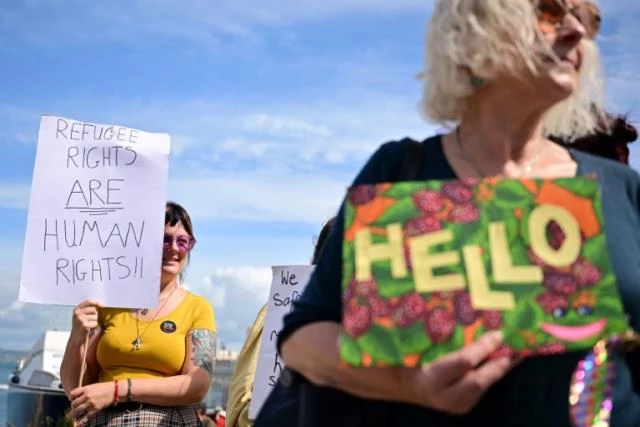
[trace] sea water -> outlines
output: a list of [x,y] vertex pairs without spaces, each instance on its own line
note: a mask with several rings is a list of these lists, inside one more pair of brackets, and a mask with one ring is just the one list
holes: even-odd
[[7,389],[8,385],[7,384],[9,377],[17,365],[15,361],[0,361],[0,426],[6,426],[7,399],[8,392]]

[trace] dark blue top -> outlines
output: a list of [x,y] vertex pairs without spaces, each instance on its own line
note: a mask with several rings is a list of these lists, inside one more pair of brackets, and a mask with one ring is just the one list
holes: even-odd
[[[498,426],[565,427],[570,425],[568,400],[570,380],[577,363],[586,353],[528,358],[490,390],[471,413],[462,417],[454,417],[411,405],[403,405],[397,413],[395,425],[454,426],[489,425]],[[618,163],[574,150],[569,150],[578,165],[578,175],[596,173],[601,185],[604,220],[609,250],[624,305],[634,329],[640,330],[640,177],[634,170]],[[322,255],[306,289],[284,320],[284,325],[278,339],[278,348],[291,333],[306,324],[322,321],[341,322],[341,250],[344,225],[341,208]],[[357,176],[353,185],[397,181],[407,148],[403,142],[390,142],[381,146]],[[640,397],[632,388],[630,369],[622,356],[616,359],[617,371],[612,427],[640,427]],[[418,178],[423,180],[455,179],[456,175],[444,154],[440,136],[425,140],[423,165]]]

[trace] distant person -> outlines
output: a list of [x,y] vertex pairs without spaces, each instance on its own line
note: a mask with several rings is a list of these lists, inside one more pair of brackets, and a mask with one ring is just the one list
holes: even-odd
[[207,415],[207,406],[205,402],[202,402],[198,405],[197,410],[197,414],[200,421],[200,426],[203,427],[217,427],[215,422]]
[[[227,427],[249,427],[253,424],[248,415],[248,411],[252,396],[261,338],[262,336],[267,308],[267,303],[260,310],[254,323],[251,327],[244,345],[238,357],[235,369],[231,380],[227,408]],[[317,264],[319,258],[323,247],[330,230],[336,218],[331,218],[322,228],[316,243],[312,261],[312,264]]]
[[219,407],[214,411],[213,418],[213,420],[215,424],[215,427],[225,427],[226,425],[226,412],[223,408]]
[[[84,301],[74,309],[71,333],[61,366],[61,377],[65,392],[71,401],[71,416],[82,426],[199,426],[200,422],[194,406],[202,400],[210,389],[216,357],[216,326],[212,305],[204,298],[193,294],[182,287],[180,279],[196,241],[191,220],[186,210],[176,203],[168,202],[166,206],[159,302],[157,307],[136,310],[104,307],[97,301]],[[82,384],[78,384],[86,335],[90,335],[86,359],[86,370]]]
[[620,115],[606,114],[602,121],[600,128],[595,132],[568,143],[563,142],[561,138],[551,136],[550,139],[563,145],[570,148],[574,148],[587,153],[617,161],[626,165],[629,165],[629,155],[630,151],[628,145],[637,140],[638,136],[638,130],[630,123],[625,115]]

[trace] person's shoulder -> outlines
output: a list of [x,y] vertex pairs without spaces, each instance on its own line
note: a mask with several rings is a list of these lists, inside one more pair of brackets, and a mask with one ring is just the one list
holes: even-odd
[[640,206],[640,174],[635,170],[627,165],[618,162],[613,160],[574,150],[573,155],[579,165],[580,172],[584,175],[595,175],[600,183],[603,198],[616,199],[624,197],[630,201],[632,206],[636,207]]
[[436,141],[441,137],[437,136],[433,136],[424,140],[417,140],[409,137],[405,137],[400,139],[387,141],[381,144],[373,154],[354,181],[354,185],[365,184],[373,184],[381,182],[392,181],[397,174],[402,165],[404,157],[410,152],[411,146],[421,146],[426,150],[437,148],[439,144],[430,144],[430,142]]
[[190,291],[187,291],[187,296],[183,306],[184,313],[193,321],[192,328],[197,329],[210,329],[216,332],[216,325],[214,308],[210,301],[205,297],[195,294]]
[[593,173],[606,179],[606,181],[615,181],[621,184],[623,183],[632,186],[640,186],[640,174],[634,169],[629,166],[614,160],[591,154],[573,148],[572,154],[578,163],[582,172],[586,174]]
[[265,303],[260,309],[256,317],[256,322],[261,320],[262,319],[261,321],[264,321],[264,319],[268,310],[268,303]]
[[258,334],[263,332],[262,331],[266,320],[266,316],[268,312],[268,304],[264,304],[261,308],[258,313],[251,328],[257,332]]
[[196,294],[190,291],[188,291],[188,293],[192,300],[194,304],[198,305],[211,306],[211,302],[205,297],[201,295]]
[[192,308],[197,309],[204,309],[213,310],[213,307],[210,301],[206,298],[200,295],[196,294],[191,291],[187,291],[187,304],[191,306]]
[[407,151],[411,145],[422,145],[428,147],[434,147],[435,145],[429,143],[439,140],[441,136],[437,135],[421,140],[415,139],[408,136],[400,139],[387,141],[381,144],[376,151],[373,156],[374,157],[378,156],[383,158],[387,156],[403,156]]

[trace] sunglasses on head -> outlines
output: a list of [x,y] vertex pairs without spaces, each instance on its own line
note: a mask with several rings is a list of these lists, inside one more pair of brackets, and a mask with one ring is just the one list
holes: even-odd
[[186,253],[192,250],[195,245],[196,241],[195,239],[189,236],[185,236],[183,235],[179,236],[175,236],[167,234],[164,234],[163,245],[163,249],[166,250],[171,248],[175,242],[179,252]]
[[601,22],[601,15],[597,6],[593,3],[589,1],[582,1],[574,5],[569,5],[566,0],[538,0],[536,9],[539,27],[543,33],[551,33],[557,31],[564,25],[567,15],[572,15],[583,25],[587,32],[587,36],[591,39],[595,38],[600,30]]

